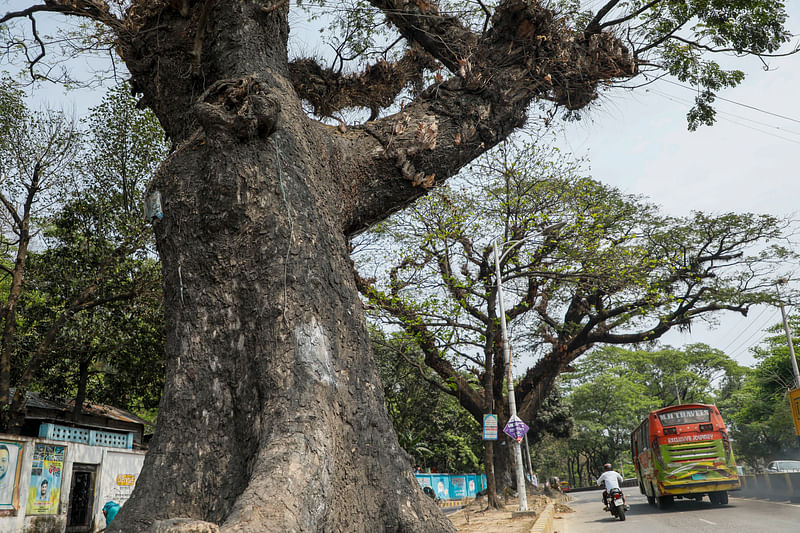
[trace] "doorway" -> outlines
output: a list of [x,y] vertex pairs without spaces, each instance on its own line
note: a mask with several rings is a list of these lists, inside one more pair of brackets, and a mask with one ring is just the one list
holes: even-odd
[[94,500],[96,473],[97,465],[75,463],[72,470],[67,521],[66,533],[90,533],[93,528]]

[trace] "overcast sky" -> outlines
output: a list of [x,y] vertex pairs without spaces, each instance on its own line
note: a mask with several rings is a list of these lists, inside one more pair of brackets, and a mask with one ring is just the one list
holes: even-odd
[[[694,210],[716,213],[733,212],[767,213],[782,216],[797,215],[800,210],[800,82],[800,54],[768,60],[770,71],[764,71],[760,61],[749,60],[736,62],[748,75],[742,86],[721,92],[720,96],[732,102],[717,100],[718,123],[711,127],[702,127],[695,132],[687,131],[686,115],[694,99],[694,92],[671,81],[659,81],[631,92],[613,90],[606,93],[584,120],[569,125],[558,141],[562,147],[589,159],[593,177],[615,186],[626,192],[645,195],[671,215],[685,215]],[[748,351],[765,336],[764,328],[780,322],[780,311],[776,308],[753,309],[747,318],[734,314],[719,315],[719,325],[714,330],[697,323],[690,334],[668,333],[661,341],[677,347],[692,342],[704,342],[724,351],[744,364],[754,363]],[[790,27],[795,35],[800,33],[800,2],[790,2]]]

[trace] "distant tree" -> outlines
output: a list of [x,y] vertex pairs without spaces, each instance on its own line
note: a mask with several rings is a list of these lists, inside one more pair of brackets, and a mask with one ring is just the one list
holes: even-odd
[[433,467],[442,472],[475,472],[480,469],[481,441],[481,428],[472,417],[461,408],[453,397],[442,389],[441,384],[423,362],[421,353],[415,343],[411,342],[402,335],[385,335],[379,331],[372,331],[373,347],[384,392],[387,409],[401,446],[413,459],[411,466]]
[[43,237],[49,249],[40,255],[39,273],[49,296],[56,299],[50,305],[58,307],[57,300],[67,298],[90,280],[96,280],[103,285],[97,289],[97,294],[126,296],[85,312],[54,346],[50,358],[58,362],[49,368],[65,370],[62,376],[51,373],[47,388],[64,393],[73,391],[76,412],[84,398],[132,409],[155,409],[160,398],[164,367],[164,341],[160,266],[155,258],[152,233],[144,218],[144,187],[169,149],[163,132],[151,110],[140,110],[128,84],[122,83],[109,90],[98,105],[82,120],[86,141],[76,171],[82,185],[52,219]]
[[[785,458],[800,458],[788,396],[788,390],[795,388],[793,372],[788,344],[782,324],[776,324],[768,330],[771,334],[752,353],[758,362],[741,387],[730,393],[724,404],[724,413],[731,426],[731,435],[737,456],[754,468],[761,468],[770,460]],[[795,315],[789,321],[792,331],[797,331],[800,326],[800,318]],[[796,348],[800,343],[800,339],[794,336],[793,341]]]
[[[526,364],[515,392],[519,416],[528,423],[534,420],[558,375],[589,349],[600,344],[618,345],[653,341],[674,327],[688,328],[695,319],[723,309],[746,313],[750,306],[773,298],[771,285],[789,251],[781,245],[787,222],[768,216],[726,214],[714,217],[700,213],[684,218],[663,216],[651,205],[580,175],[576,163],[542,146],[517,147],[505,143],[487,157],[476,162],[460,183],[436,190],[359,241],[354,255],[359,266],[358,286],[376,319],[392,327],[401,327],[425,354],[425,363],[456,391],[460,402],[478,421],[486,412],[498,412],[502,427],[508,419],[504,382],[507,372],[500,335],[495,268],[491,242],[497,238],[503,258],[501,266],[506,307],[516,362]],[[498,489],[514,483],[510,456],[503,447],[486,446],[486,464],[494,462]],[[694,392],[693,380],[687,374],[682,400]],[[665,390],[675,390],[671,383],[659,383]],[[563,226],[555,232],[554,222]]]
[[[39,232],[41,220],[52,213],[60,198],[65,197],[76,182],[71,172],[71,164],[79,150],[80,138],[74,123],[64,113],[51,111],[32,112],[24,103],[23,95],[10,80],[2,79],[0,83],[0,105],[3,118],[0,127],[0,237],[2,259],[0,266],[3,276],[0,315],[0,429],[13,431],[21,425],[27,387],[38,370],[42,358],[54,338],[45,334],[30,358],[21,357],[17,340],[18,315],[28,263],[31,245]],[[60,317],[62,321],[87,302],[80,296],[68,305]],[[13,374],[16,390],[13,400],[10,398]],[[12,372],[12,361],[17,368]]]
[[130,240],[121,247],[108,240],[108,235],[96,230],[96,219],[87,203],[75,201],[64,206],[44,235],[48,248],[31,256],[27,297],[23,298],[26,314],[38,319],[22,332],[33,345],[65,302],[89,283],[95,283],[98,304],[77,314],[63,326],[45,358],[46,362],[31,386],[44,392],[74,398],[76,415],[85,400],[104,403],[135,411],[156,409],[163,385],[164,337],[161,308],[160,269],[156,260],[127,247],[145,249],[147,240]]
[[[571,390],[591,382],[597,384],[600,376],[623,378],[641,387],[639,394],[646,397],[653,409],[688,403],[708,403],[716,401],[720,390],[730,382],[738,382],[747,372],[747,368],[740,365],[728,355],[703,343],[694,343],[678,349],[667,346],[649,350],[641,349],[633,350],[615,346],[602,346],[585,355],[564,378]],[[636,413],[642,415],[652,409],[643,412],[637,409]]]
[[[141,366],[156,371],[162,368],[163,349],[132,354],[130,350],[109,347],[114,331],[122,332],[127,326],[116,320],[117,328],[112,327],[112,316],[124,316],[118,305],[147,293],[156,293],[149,301],[156,309],[137,318],[160,320],[160,268],[152,257],[152,235],[141,214],[144,182],[167,151],[160,129],[151,112],[137,110],[126,86],[114,89],[90,115],[84,134],[72,126],[65,129],[63,115],[55,113],[26,118],[11,130],[16,142],[5,144],[7,159],[16,162],[15,172],[6,183],[21,182],[20,187],[3,193],[10,231],[18,236],[13,249],[17,255],[6,300],[4,352],[9,363],[13,360],[16,367],[0,390],[0,401],[6,386],[15,386],[15,394],[3,423],[9,432],[19,430],[25,407],[25,390],[51,386],[53,393],[71,391],[76,400],[76,413],[86,396],[90,372],[98,374],[93,362],[127,355],[151,360]],[[35,254],[27,250],[34,234],[40,243]],[[51,132],[37,137],[36,130],[50,124]],[[150,392],[145,403],[151,409],[157,401]],[[145,379],[147,372],[127,376],[135,381]],[[161,378],[147,382],[145,387],[158,387]],[[115,404],[134,404],[120,398]],[[75,364],[71,369],[64,368],[68,360]],[[63,375],[53,375],[59,369],[66,370]],[[14,202],[22,202],[22,209],[15,208]],[[162,329],[153,323],[149,331]],[[42,372],[45,361],[53,362]],[[137,389],[132,382],[129,393]]]
[[679,349],[668,347],[650,350],[631,350],[613,346],[600,347],[583,356],[574,366],[572,371],[562,375],[575,424],[575,429],[569,441],[569,454],[562,459],[568,462],[568,470],[582,481],[594,480],[602,471],[602,464],[610,462],[621,468],[628,462],[628,474],[633,475],[630,465],[630,433],[650,411],[679,403],[716,403],[721,388],[745,375],[747,369],[720,351],[703,344],[692,344]]

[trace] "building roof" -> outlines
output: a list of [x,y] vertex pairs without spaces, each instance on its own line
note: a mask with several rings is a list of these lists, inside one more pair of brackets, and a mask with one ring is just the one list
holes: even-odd
[[[104,417],[109,419],[132,424],[140,424],[147,427],[153,424],[126,410],[108,405],[88,402],[84,402],[80,414]],[[51,411],[60,411],[68,414],[72,413],[74,405],[74,400],[51,399],[43,397],[38,392],[26,391],[26,403],[30,412],[30,408]],[[13,397],[15,389],[10,389],[10,396]]]

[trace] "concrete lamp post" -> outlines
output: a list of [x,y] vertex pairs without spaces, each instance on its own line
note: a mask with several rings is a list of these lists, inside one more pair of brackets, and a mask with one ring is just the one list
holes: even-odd
[[[515,241],[508,241],[501,244],[505,245],[512,244],[501,256],[498,250],[498,243],[499,237],[492,242],[494,255],[497,285],[497,295],[500,319],[504,359],[507,370],[508,397],[509,407],[509,420],[517,415],[512,372],[510,361],[510,351],[508,338],[507,325],[502,287],[502,278],[501,263],[507,254],[518,246],[534,237],[541,235],[547,236],[555,233],[566,224],[562,222],[546,227],[534,236]],[[519,502],[519,511],[528,511],[526,488],[523,462],[522,461],[521,444],[514,439],[513,446],[513,451],[516,463],[516,473]]]

